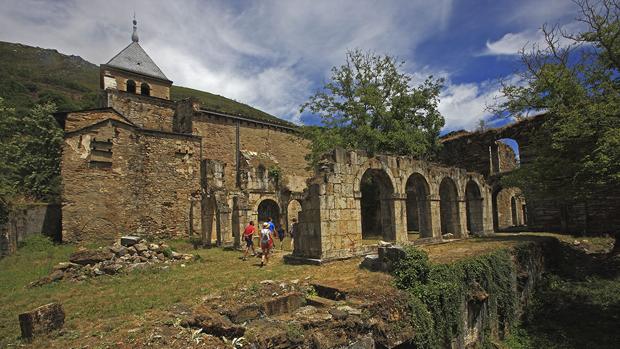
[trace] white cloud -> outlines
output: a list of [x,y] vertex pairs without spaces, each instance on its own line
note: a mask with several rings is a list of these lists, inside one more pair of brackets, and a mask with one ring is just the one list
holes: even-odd
[[[503,100],[501,89],[501,82],[498,80],[487,80],[480,83],[465,83],[455,84],[449,81],[440,96],[439,110],[446,120],[446,125],[443,130],[450,131],[462,129],[473,130],[479,125],[480,120],[484,120],[488,122],[494,116],[488,107],[495,105]],[[502,80],[511,85],[519,84],[518,76],[512,75]]]
[[51,1],[23,0],[4,3],[0,16],[0,40],[57,49],[63,53],[79,55],[96,64],[105,62],[129,43],[131,32],[131,14],[136,10],[141,44],[168,77],[178,85],[201,89],[235,99],[289,120],[299,121],[298,108],[329,73],[331,66],[342,64],[347,49],[358,48],[405,57],[412,61],[411,53],[420,43],[446,28],[451,14],[452,0],[441,0],[430,3],[424,0],[383,2],[349,0],[343,1],[261,1],[236,3],[225,1],[111,1]]

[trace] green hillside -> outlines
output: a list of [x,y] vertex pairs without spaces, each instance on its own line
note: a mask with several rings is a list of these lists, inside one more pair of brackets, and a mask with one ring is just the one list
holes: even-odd
[[[77,56],[69,56],[52,49],[45,49],[0,41],[0,97],[4,98],[7,105],[15,108],[21,112],[30,109],[34,104],[49,101],[55,102],[60,112],[99,107],[99,67]],[[178,86],[173,86],[171,92],[171,99],[180,99],[188,97],[194,97],[200,100],[204,109],[225,113],[285,124],[289,123],[276,117],[242,103],[217,95],[206,92]],[[111,52],[110,57],[115,53]]]

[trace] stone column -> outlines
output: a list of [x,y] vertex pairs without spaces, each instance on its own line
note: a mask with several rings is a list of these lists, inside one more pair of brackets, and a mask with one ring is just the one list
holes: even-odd
[[466,199],[463,197],[458,197],[457,204],[459,216],[457,229],[456,236],[462,238],[468,238],[467,225],[467,216]]
[[431,229],[433,238],[440,239],[442,238],[441,229],[441,218],[440,199],[439,195],[428,195],[428,199],[430,202],[430,207]]
[[485,195],[483,195],[483,230],[484,234],[490,234],[494,233],[493,218],[493,213],[492,194],[491,190],[487,190]]
[[394,223],[393,231],[394,230],[395,241],[400,243],[404,243],[408,242],[407,228],[406,215],[407,217],[406,206],[406,195],[400,194],[394,194],[393,197]]

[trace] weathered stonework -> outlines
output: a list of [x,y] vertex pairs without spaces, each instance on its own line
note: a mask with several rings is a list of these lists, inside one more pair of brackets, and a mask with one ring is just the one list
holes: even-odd
[[[361,190],[363,177],[368,173],[381,174],[386,181],[385,186],[390,188],[389,192],[381,194],[380,202],[381,240],[408,243],[407,220],[407,197],[410,192],[410,178],[419,178],[427,189],[426,196],[417,199],[421,206],[427,206],[428,210],[420,210],[419,219],[428,222],[420,231],[421,237],[431,240],[442,240],[442,233],[464,238],[471,233],[489,233],[493,231],[491,213],[491,189],[480,174],[467,172],[462,169],[447,167],[406,157],[388,156],[367,157],[363,152],[346,152],[342,150],[336,150],[321,161],[305,193],[300,214],[299,238],[295,239],[295,248],[291,259],[312,259],[321,262],[368,253],[371,247],[363,244],[362,207],[364,203],[364,195]],[[446,194],[443,189],[447,184],[456,191]],[[467,193],[473,185],[477,190],[476,196]],[[442,208],[442,202],[449,206]]]
[[[63,179],[63,240],[72,242],[100,240],[112,240],[126,233],[169,237],[184,235],[192,228],[200,231],[200,221],[199,208],[192,208],[192,199],[200,193],[200,139],[194,136],[146,130],[110,117],[111,111],[102,111],[99,115],[102,120],[80,129],[66,132],[62,159],[61,172]],[[72,112],[66,116],[66,125],[72,124]],[[190,208],[194,211],[194,219],[190,221]]]

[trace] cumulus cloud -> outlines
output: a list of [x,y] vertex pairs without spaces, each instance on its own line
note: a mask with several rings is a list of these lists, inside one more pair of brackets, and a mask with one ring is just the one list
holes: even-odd
[[[446,120],[446,125],[442,131],[450,131],[462,129],[469,130],[474,130],[479,124],[480,120],[484,120],[488,124],[493,124],[495,116],[488,108],[502,102],[504,97],[501,92],[502,85],[499,79],[494,80],[486,80],[479,83],[453,83],[448,81],[440,96],[439,110]],[[501,80],[510,85],[517,85],[522,83],[517,75],[511,75]]]
[[104,2],[23,0],[4,3],[0,18],[0,39],[55,49],[68,54],[77,54],[94,63],[104,63],[128,43],[131,32],[131,13],[137,12],[140,42],[158,65],[175,84],[204,90],[238,100],[292,121],[299,122],[298,106],[328,77],[330,67],[342,63],[346,49],[358,48],[405,57],[420,43],[447,26],[451,14],[452,0],[427,1],[361,2],[355,0],[333,1],[258,1],[248,2],[212,1],[110,1]]

